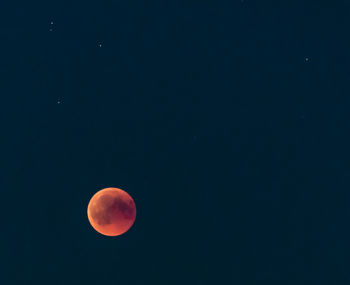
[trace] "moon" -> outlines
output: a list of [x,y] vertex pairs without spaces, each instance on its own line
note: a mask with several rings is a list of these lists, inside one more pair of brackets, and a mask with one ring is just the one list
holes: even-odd
[[128,193],[118,188],[111,188],[106,188],[99,191],[92,197],[88,205],[87,212],[89,222],[94,229],[101,234],[107,236],[118,236],[128,231],[133,224],[136,218],[136,206],[134,201]]

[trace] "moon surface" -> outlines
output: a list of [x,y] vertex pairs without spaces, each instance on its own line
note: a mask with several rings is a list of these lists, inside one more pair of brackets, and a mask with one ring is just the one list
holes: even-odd
[[92,227],[98,232],[107,236],[117,236],[122,234],[129,230],[133,224],[136,218],[136,206],[131,196],[126,192],[118,188],[106,188],[97,192],[90,200],[87,211],[88,219]]

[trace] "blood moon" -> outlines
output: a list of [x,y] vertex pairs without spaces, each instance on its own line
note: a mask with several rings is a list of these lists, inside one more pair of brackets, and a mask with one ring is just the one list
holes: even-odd
[[106,188],[97,192],[90,200],[87,211],[89,222],[96,231],[107,236],[115,236],[120,235],[128,231],[135,221],[136,215],[136,206],[131,196],[126,192],[117,188]]

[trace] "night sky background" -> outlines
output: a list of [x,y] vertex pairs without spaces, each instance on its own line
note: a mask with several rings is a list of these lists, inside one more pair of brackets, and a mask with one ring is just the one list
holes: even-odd
[[[350,1],[272,1],[234,0],[228,1],[198,0],[176,1],[131,0],[53,1],[5,1],[0,4],[0,44],[1,215],[1,285],[30,284],[71,285],[80,284],[153,285],[276,284],[291,285],[350,284],[350,126]],[[119,237],[105,237],[93,230],[87,219],[86,208],[93,194],[106,186],[125,189],[134,199],[137,206],[137,221],[127,233]]]

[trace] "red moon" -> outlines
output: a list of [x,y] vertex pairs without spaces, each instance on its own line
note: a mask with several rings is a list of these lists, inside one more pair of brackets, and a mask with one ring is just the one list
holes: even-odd
[[88,205],[87,213],[90,224],[97,232],[107,236],[117,236],[122,234],[129,230],[135,221],[136,215],[136,206],[131,196],[126,192],[117,188],[106,188],[97,192],[91,199]]

